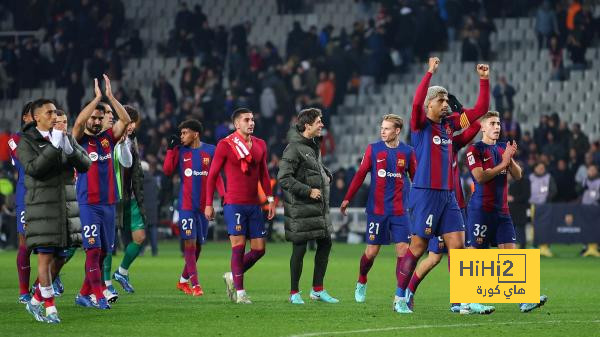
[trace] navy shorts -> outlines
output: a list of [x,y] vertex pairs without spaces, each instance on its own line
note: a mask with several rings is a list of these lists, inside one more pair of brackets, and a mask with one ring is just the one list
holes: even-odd
[[365,234],[365,240],[368,245],[388,245],[392,242],[397,244],[402,242],[407,243],[410,241],[410,221],[407,215],[396,216],[392,215],[383,215],[367,214],[367,228]]
[[16,214],[16,216],[17,232],[22,235],[25,235],[25,223],[26,225],[25,216],[25,206],[16,206],[15,210]]
[[435,236],[440,236],[447,233],[455,232],[464,230],[464,224],[460,210],[453,191],[428,189],[411,188],[409,202],[411,211],[412,225],[411,233],[418,236],[426,239],[430,239]]
[[466,246],[477,248],[487,248],[491,245],[510,243],[516,243],[516,235],[513,223],[510,215],[499,212],[489,212],[479,209],[469,209],[466,234],[467,238]]
[[107,252],[112,252],[114,247],[115,235],[115,205],[98,205],[81,204],[79,205],[81,224],[81,230],[84,249],[95,248],[100,248]]
[[205,242],[208,232],[208,222],[205,216],[202,212],[196,211],[179,210],[179,219],[178,223],[180,232],[180,238],[186,240],[195,239],[201,244]]
[[227,225],[228,233],[229,235],[238,236],[245,236],[252,239],[259,238],[267,237],[267,232],[264,225],[264,219],[261,207],[257,205],[233,205],[224,205],[224,218]]
[[48,247],[38,247],[33,249],[33,252],[36,254],[42,253],[47,254],[52,254],[59,257],[66,257],[67,255],[67,249],[58,247],[50,246],[46,246]]
[[[443,239],[441,236],[438,236],[437,239],[432,239],[429,241],[428,250],[429,252],[437,254],[447,254],[448,252],[447,248]],[[466,213],[466,209],[462,208],[464,209],[461,209],[461,213],[463,218],[463,222],[466,223],[467,222]]]

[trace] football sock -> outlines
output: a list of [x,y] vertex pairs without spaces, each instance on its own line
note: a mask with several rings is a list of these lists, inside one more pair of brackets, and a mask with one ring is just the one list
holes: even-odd
[[136,243],[132,241],[127,245],[123,259],[120,266],[124,269],[128,270],[129,268],[133,262],[137,257],[141,249],[142,245]]
[[397,287],[399,288],[406,289],[413,273],[416,267],[418,260],[413,254],[409,248],[403,257],[397,259],[397,265],[396,269],[397,277]]
[[231,264],[231,270],[233,278],[234,285],[237,290],[240,291],[244,289],[243,282],[243,277],[244,267],[243,263],[244,257],[245,245],[240,245],[232,247]]
[[192,286],[197,286],[199,282],[198,281],[197,269],[196,262],[195,254],[196,250],[195,247],[184,247],[184,254],[185,266],[186,270],[191,282]]
[[31,251],[25,246],[18,246],[17,260],[16,261],[17,265],[19,285],[19,290],[21,295],[29,293],[30,269],[30,259]]
[[417,288],[421,281],[421,279],[417,274],[415,271],[412,275],[412,276],[409,283],[408,288],[413,294],[415,293]]
[[365,255],[367,254],[363,254],[360,260],[359,276],[358,281],[358,282],[362,284],[366,284],[367,282],[367,275],[371,268],[374,262],[374,259],[370,259]]
[[102,276],[102,280],[106,282],[104,283],[107,285],[112,284],[111,281],[111,276],[112,258],[112,254],[106,254],[105,256],[101,256]]
[[251,249],[249,252],[244,255],[243,260],[243,269],[244,273],[252,267],[260,258],[264,256],[265,252],[265,250],[259,250]]
[[96,297],[98,301],[99,300],[104,298],[102,285],[100,265],[101,249],[99,248],[91,248],[86,251],[86,260],[85,264],[86,270],[86,278],[89,282],[93,293]]

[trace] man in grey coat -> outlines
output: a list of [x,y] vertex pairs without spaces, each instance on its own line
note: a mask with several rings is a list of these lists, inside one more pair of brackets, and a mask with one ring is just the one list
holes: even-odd
[[[26,224],[26,246],[38,254],[38,274],[39,284],[31,301],[26,304],[26,309],[39,321],[50,323],[60,323],[54,301],[54,292],[51,282],[51,271],[55,258],[66,254],[64,249],[81,243],[79,212],[75,196],[74,179],[74,169],[81,173],[87,171],[91,163],[86,153],[65,130],[54,129],[57,117],[55,103],[48,99],[38,99],[32,103],[31,110],[35,121],[24,126],[21,139],[18,145],[17,152],[25,171],[25,185],[27,189],[25,200],[27,210],[25,214]],[[46,308],[45,316],[43,312],[44,303]]]
[[303,304],[299,289],[299,282],[302,271],[303,260],[308,240],[316,240],[317,246],[313,279],[313,285],[309,298],[329,303],[338,303],[339,301],[329,295],[323,286],[323,281],[327,267],[329,255],[332,244],[331,238],[332,226],[329,211],[329,194],[332,177],[328,169],[323,165],[320,151],[321,131],[324,126],[321,119],[322,115],[320,109],[310,108],[301,111],[298,116],[298,122],[289,133],[289,143],[284,152],[280,164],[278,179],[284,193],[285,234],[287,240],[293,242],[293,249],[290,261],[291,282],[290,303],[295,304]]

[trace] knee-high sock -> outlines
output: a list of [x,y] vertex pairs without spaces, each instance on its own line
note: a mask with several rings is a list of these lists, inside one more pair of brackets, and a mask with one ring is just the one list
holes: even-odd
[[358,282],[362,284],[366,284],[367,282],[367,275],[371,268],[374,262],[374,257],[373,259],[369,259],[366,255],[367,254],[363,254],[360,261],[359,274]]
[[422,279],[418,276],[416,272],[413,273],[408,286],[408,290],[409,288],[413,294],[417,291],[416,290]]
[[232,247],[231,264],[231,271],[233,275],[233,280],[236,290],[244,290],[243,280],[244,266],[243,262],[244,258],[245,245],[240,245]]
[[317,249],[315,255],[315,260],[313,279],[313,290],[318,291],[323,290],[324,279],[328,264],[328,260],[332,245],[332,240],[328,236],[327,238],[321,239],[316,240],[317,245]]
[[[132,241],[127,245],[123,259],[120,265],[122,269],[128,270],[131,265],[138,255],[141,249],[142,245],[136,243]],[[110,269],[109,272],[110,274]]]
[[107,253],[103,251],[100,257],[101,259],[100,261],[102,269],[102,281],[110,281],[111,279],[112,257],[112,253]]
[[[198,241],[196,244],[196,248],[195,252],[196,262],[198,261],[202,248],[201,244]],[[187,279],[191,278],[184,263],[184,266],[182,274],[181,273],[182,278]]]
[[101,299],[104,298],[101,276],[101,257],[102,253],[100,248],[94,248],[86,250],[86,260],[85,264],[86,268],[86,279],[91,287],[93,292],[97,299]]
[[27,249],[25,245],[18,247],[17,259],[16,261],[18,273],[19,287],[20,294],[29,294],[30,269],[30,259],[31,251]]
[[403,257],[397,259],[397,266],[396,270],[397,276],[397,287],[401,289],[406,289],[413,273],[416,267],[418,260],[412,253],[409,248]]
[[307,242],[303,242],[299,243],[293,243],[293,247],[292,254],[290,260],[291,293],[292,294],[299,292],[299,281],[302,273],[303,263],[303,259],[306,252],[307,246]]
[[195,255],[196,253],[196,247],[185,247],[184,250],[185,267],[187,274],[190,279],[192,286],[196,286],[199,284],[198,279],[196,261]]
[[265,254],[265,250],[259,250],[251,249],[249,252],[244,255],[243,260],[243,269],[244,273],[248,270]]

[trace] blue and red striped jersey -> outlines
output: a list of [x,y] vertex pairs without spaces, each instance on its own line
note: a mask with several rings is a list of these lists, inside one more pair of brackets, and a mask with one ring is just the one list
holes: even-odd
[[412,187],[443,190],[453,190],[455,186],[452,168],[453,156],[453,133],[467,127],[487,112],[489,105],[489,79],[480,79],[480,91],[475,107],[468,109],[462,108],[461,113],[456,112],[442,118],[438,124],[427,118],[424,108],[425,101],[432,73],[427,72],[417,88],[413,102],[410,125],[411,125],[411,145],[415,148],[418,165],[414,181]]
[[92,163],[88,171],[85,173],[78,172],[76,188],[77,192],[77,199],[80,204],[115,204],[118,200],[118,192],[112,154],[117,141],[114,136],[111,128],[94,136],[86,134],[77,142],[86,150]]
[[[203,212],[206,204],[206,185],[209,172],[213,159],[216,147],[214,145],[202,143],[200,147],[196,148],[192,148],[185,146],[177,146],[172,150],[168,150],[163,167],[163,170],[166,175],[171,175],[178,168],[181,181],[177,206],[178,210],[195,211]],[[222,192],[222,182],[219,178],[220,184],[219,192]]]
[[24,168],[20,162],[17,155],[17,149],[21,136],[20,132],[11,136],[8,142],[9,147],[10,151],[10,155],[12,164],[15,168],[17,170],[18,176],[16,187],[15,200],[15,206],[25,207],[25,199],[26,189],[24,180],[25,178],[25,173]]
[[413,148],[401,142],[396,148],[390,148],[382,141],[368,145],[359,168],[351,183],[344,200],[351,200],[362,184],[365,178],[367,173],[371,173],[371,180],[368,199],[366,208],[366,212],[370,214],[381,215],[403,215],[407,206],[407,200],[409,191],[411,186],[411,182],[408,178],[412,179],[417,168],[416,156]]
[[[482,184],[478,183],[473,177],[475,184],[475,190],[469,202],[469,208],[482,209],[489,212],[497,211],[505,214],[509,214],[507,198],[508,193],[507,170],[503,170],[502,172],[488,182]],[[479,167],[484,170],[491,169],[498,165],[502,162],[502,156],[506,147],[506,143],[499,142],[494,145],[489,145],[481,141],[471,145],[467,151],[467,161],[472,174],[473,169]]]

